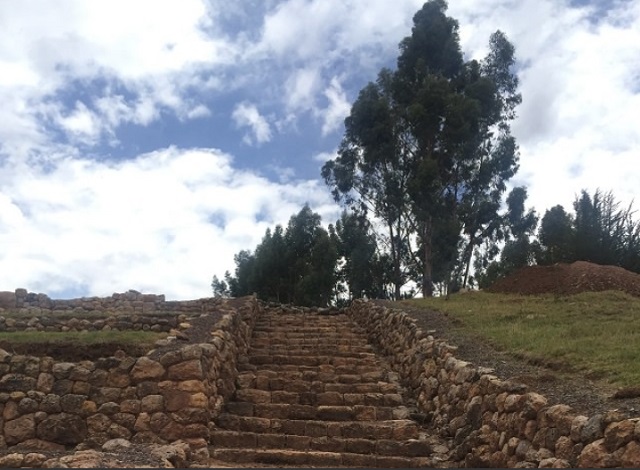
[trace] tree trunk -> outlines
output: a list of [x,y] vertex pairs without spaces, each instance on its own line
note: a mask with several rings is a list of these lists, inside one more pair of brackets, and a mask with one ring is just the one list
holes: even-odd
[[400,300],[400,290],[401,286],[400,275],[400,262],[395,241],[395,238],[393,234],[393,227],[390,221],[389,226],[390,239],[392,258],[394,270],[394,286],[395,296],[394,300]]
[[470,236],[469,246],[468,251],[466,262],[465,272],[462,287],[465,288],[467,287],[468,278],[470,267],[471,261],[473,254],[473,244],[475,241],[475,232],[474,234]]
[[429,216],[424,225],[423,237],[424,253],[424,267],[422,287],[422,291],[423,297],[433,297],[432,267],[432,218]]

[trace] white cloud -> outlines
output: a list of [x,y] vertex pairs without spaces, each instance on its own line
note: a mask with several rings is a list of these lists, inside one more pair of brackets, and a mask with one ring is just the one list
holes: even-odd
[[327,63],[338,58],[346,58],[361,67],[360,56],[367,57],[367,51],[374,49],[389,51],[396,51],[399,40],[410,31],[412,14],[425,2],[419,0],[409,1],[389,2],[385,0],[352,0],[348,1],[330,0],[290,0],[281,3],[265,17],[261,40],[253,53],[262,54],[273,54],[285,60],[319,62]]
[[323,120],[322,133],[325,136],[339,129],[345,118],[350,114],[351,108],[351,104],[347,99],[346,94],[336,76],[331,81],[330,87],[326,89],[324,93],[329,103],[328,107],[321,112]]
[[100,133],[100,125],[98,122],[98,117],[81,102],[76,102],[75,107],[71,113],[65,116],[60,116],[58,120],[60,126],[75,138],[81,142],[90,143],[94,142]]
[[[114,131],[120,124],[128,122],[147,125],[160,117],[160,109],[169,109],[181,116],[188,116],[193,110],[186,95],[200,70],[233,63],[237,50],[223,37],[218,38],[206,33],[204,29],[212,25],[207,9],[201,0],[187,0],[179,2],[142,0],[134,2],[119,0],[107,2],[84,2],[80,0],[62,0],[53,4],[32,0],[16,3],[0,2],[0,16],[4,20],[0,32],[0,99],[3,103],[0,118],[3,123],[0,136],[5,151],[23,156],[39,146],[50,144],[52,139],[43,126],[55,124],[73,141],[95,142],[101,135],[113,136]],[[88,87],[95,102],[84,100],[79,106],[66,104],[61,94],[74,91],[78,86]],[[131,98],[111,90],[111,83],[117,83]]]
[[199,104],[188,111],[186,115],[187,119],[197,119],[207,117],[211,115],[209,108],[201,104]]
[[261,240],[265,229],[278,223],[286,225],[288,218],[307,202],[330,222],[337,217],[337,208],[332,204],[327,191],[319,182],[305,181],[286,184],[272,182],[253,173],[233,169],[231,157],[216,150],[167,148],[120,163],[102,163],[81,159],[64,159],[47,173],[32,171],[28,174],[17,174],[4,184],[0,193],[0,245],[5,247],[0,253],[0,264],[11,268],[0,271],[0,290],[11,290],[18,287],[50,293],[63,292],[71,286],[81,286],[92,295],[108,295],[131,288],[148,292],[164,293],[171,298],[196,298],[210,295],[209,283],[212,275],[233,269],[233,254],[242,249],[252,249]]
[[309,111],[315,109],[315,100],[321,84],[321,78],[317,69],[313,67],[299,69],[291,75],[288,79],[285,86],[285,93],[287,109],[294,111]]
[[[335,152],[319,152],[338,144],[340,126],[360,88],[384,66],[394,65],[400,40],[411,32],[413,14],[422,6],[424,0],[289,0],[259,3],[150,0],[101,2],[24,0],[20,2],[0,2],[0,101],[0,239],[2,267],[0,288],[27,287],[48,292],[77,286],[87,292],[104,294],[130,288],[148,289],[183,298],[209,294],[209,277],[232,267],[232,253],[255,246],[268,225],[285,222],[308,199],[323,216],[336,211],[321,181],[292,181],[301,172],[292,159],[279,159],[275,183],[257,175],[275,161],[265,161],[255,148],[243,148],[243,162],[255,159],[256,174],[233,169],[231,157],[214,150],[169,148],[127,160],[112,160],[96,151],[104,140],[116,145],[122,124],[146,126],[170,115],[180,121],[165,137],[181,139],[192,120],[229,115],[237,126],[246,129],[245,141],[253,147],[293,135],[292,152],[300,152],[296,138],[303,137],[313,160],[321,163],[335,157]],[[610,2],[604,13],[591,4],[579,9],[554,0],[460,0],[450,3],[449,14],[460,21],[462,46],[468,58],[483,58],[491,32],[501,28],[515,44],[523,103],[513,129],[521,149],[521,170],[511,183],[529,185],[530,202],[540,211],[559,203],[568,208],[581,188],[610,190],[626,204],[637,194],[640,139],[637,117],[640,106],[640,2]]]
[[335,159],[338,155],[337,153],[337,149],[332,152],[323,152],[316,154],[311,158],[315,161],[317,161],[323,163],[327,161]]
[[245,134],[244,141],[249,145],[260,145],[270,141],[272,136],[271,128],[266,118],[261,115],[254,104],[244,102],[237,105],[233,111],[232,116],[237,127],[249,127],[253,135]]

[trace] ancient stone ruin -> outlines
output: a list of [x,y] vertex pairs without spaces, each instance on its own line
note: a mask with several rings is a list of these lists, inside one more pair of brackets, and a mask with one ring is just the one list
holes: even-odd
[[132,291],[110,297],[60,301],[19,289],[12,293],[0,293],[0,331],[64,331],[144,329],[165,333],[153,350],[135,356],[118,349],[108,356],[75,362],[0,350],[0,467],[78,467],[258,465],[401,467],[603,467],[640,465],[640,422],[612,413],[579,417],[566,405],[548,406],[546,398],[520,384],[502,381],[483,368],[455,359],[455,348],[421,330],[406,313],[359,300],[345,310],[308,309],[262,303],[253,297],[238,299],[205,299],[177,302]]

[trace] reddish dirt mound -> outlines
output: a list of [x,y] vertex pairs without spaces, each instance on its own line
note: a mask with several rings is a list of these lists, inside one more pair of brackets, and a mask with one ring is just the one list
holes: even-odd
[[532,266],[521,268],[510,275],[495,282],[487,291],[491,292],[524,294],[528,295],[550,293],[564,295],[590,291],[616,290],[626,292],[631,295],[640,297],[640,275],[615,266],[604,266],[582,261],[577,261],[571,264],[564,264],[560,263],[549,266]]

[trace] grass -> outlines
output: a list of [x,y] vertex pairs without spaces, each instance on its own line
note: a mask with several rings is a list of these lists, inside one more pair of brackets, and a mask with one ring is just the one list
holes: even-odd
[[167,332],[129,331],[95,331],[73,332],[48,332],[34,331],[0,332],[0,342],[23,344],[63,344],[74,343],[84,345],[95,345],[105,343],[116,343],[136,345],[144,345],[148,344],[153,345],[156,340],[167,337]]
[[179,315],[179,313],[172,311],[136,312],[127,311],[107,310],[86,311],[78,312],[64,310],[56,311],[52,314],[49,310],[45,309],[39,313],[27,310],[9,310],[2,313],[2,317],[9,318],[18,320],[23,319],[29,319],[37,317],[49,317],[57,319],[66,320],[74,318],[81,320],[86,319],[90,320],[99,319],[105,319],[116,316],[124,315],[131,316],[135,315],[141,317],[164,317],[162,316],[170,317]]
[[529,296],[475,292],[452,295],[447,301],[443,298],[417,299],[405,301],[414,306],[435,309],[446,313],[454,320],[455,328],[468,335],[480,337],[497,348],[536,363],[563,370],[581,373],[591,378],[600,378],[619,386],[640,386],[640,299],[618,291],[582,293],[570,296],[539,295]]

